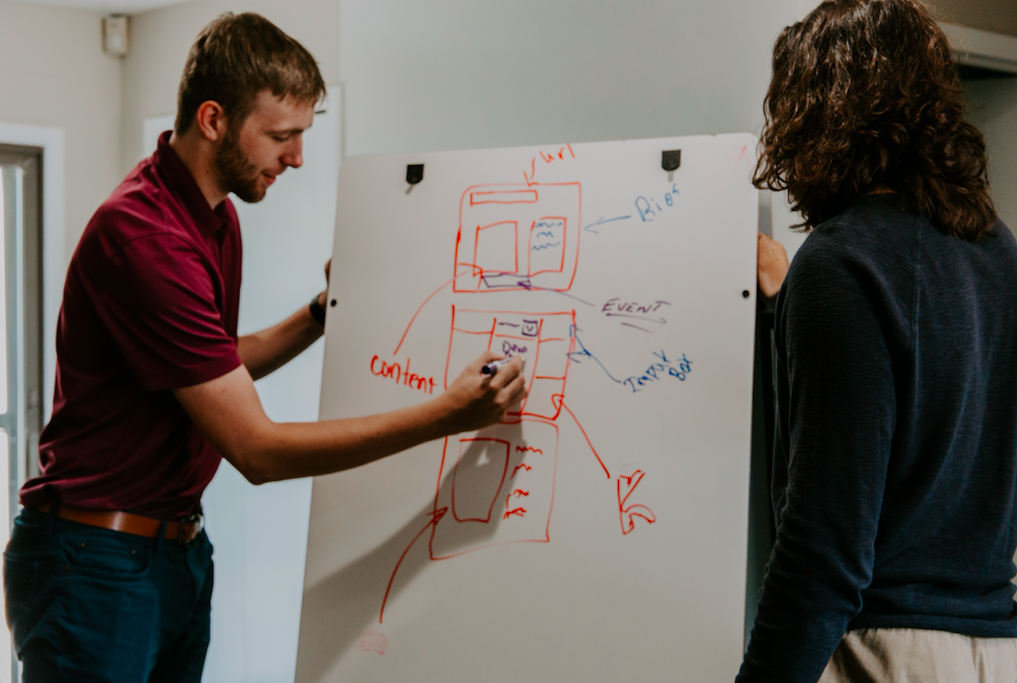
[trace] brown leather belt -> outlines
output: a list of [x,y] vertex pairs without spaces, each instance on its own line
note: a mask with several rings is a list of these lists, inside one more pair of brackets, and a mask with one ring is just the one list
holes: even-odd
[[[150,538],[157,538],[162,520],[120,511],[96,510],[83,509],[61,504],[56,514],[59,518],[74,522]],[[195,539],[203,528],[203,517],[199,512],[176,521],[166,522],[165,538],[187,543]],[[50,503],[34,508],[41,512],[48,513],[52,507]]]

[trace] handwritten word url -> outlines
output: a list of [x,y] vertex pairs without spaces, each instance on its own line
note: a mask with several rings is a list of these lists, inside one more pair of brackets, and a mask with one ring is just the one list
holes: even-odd
[[680,358],[669,359],[663,350],[652,353],[658,360],[648,367],[642,375],[627,377],[622,383],[630,387],[633,393],[640,391],[643,386],[663,379],[669,376],[674,377],[681,381],[685,381],[691,370],[692,361],[688,361],[684,353]]
[[[538,151],[539,156],[547,165],[555,162],[565,160],[568,156],[575,160],[575,155],[570,145],[567,145],[549,154],[542,151]],[[536,169],[535,164],[537,157],[531,158],[531,167],[528,175],[524,170],[524,175],[527,185],[533,185]]]
[[395,383],[432,395],[436,384],[433,377],[425,377],[410,372],[410,358],[406,359],[405,368],[396,362],[390,363],[380,360],[380,356],[376,355],[371,359],[370,370],[375,376],[394,380]]

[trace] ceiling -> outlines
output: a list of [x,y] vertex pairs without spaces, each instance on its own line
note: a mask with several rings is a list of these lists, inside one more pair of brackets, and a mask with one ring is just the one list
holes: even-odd
[[8,2],[15,1],[24,4],[32,4],[53,6],[98,12],[104,14],[135,14],[156,8],[176,4],[180,4],[189,0],[0,0],[0,2]]

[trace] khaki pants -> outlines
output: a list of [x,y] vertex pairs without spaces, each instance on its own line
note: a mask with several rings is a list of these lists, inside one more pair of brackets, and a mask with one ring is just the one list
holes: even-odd
[[978,638],[941,631],[910,629],[861,629],[848,632],[841,641],[820,678],[819,683],[1017,683],[1017,638]]

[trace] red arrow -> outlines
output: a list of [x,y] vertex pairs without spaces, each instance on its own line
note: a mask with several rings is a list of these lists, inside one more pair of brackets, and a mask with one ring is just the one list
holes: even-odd
[[403,552],[395,566],[387,586],[381,606],[379,617],[379,623],[383,623],[383,617],[387,601],[397,572],[401,564],[411,548],[415,543],[428,529],[437,524],[440,520],[448,511],[447,506],[436,510],[430,513],[431,518],[422,530],[417,533]]

